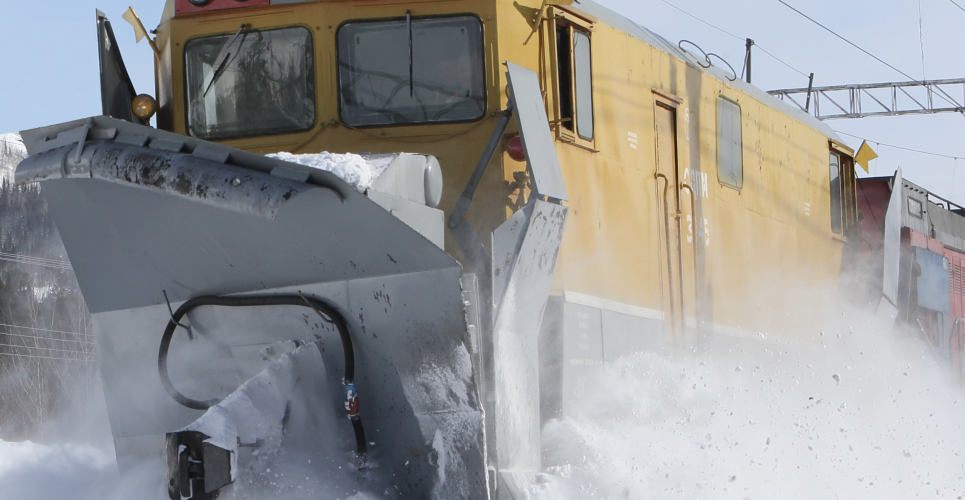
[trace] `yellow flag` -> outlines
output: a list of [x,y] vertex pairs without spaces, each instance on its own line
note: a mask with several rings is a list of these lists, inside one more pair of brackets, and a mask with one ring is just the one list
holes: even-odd
[[855,157],[855,162],[859,164],[867,173],[870,173],[868,164],[872,160],[879,157],[866,141],[863,141]]
[[133,7],[130,7],[122,16],[124,20],[131,24],[135,32],[136,42],[140,42],[144,38],[148,36],[147,32],[134,10]]
[[146,37],[150,45],[156,56],[156,57],[160,58],[160,52],[155,42],[149,35],[133,8],[131,6],[122,16],[134,29],[137,44]]

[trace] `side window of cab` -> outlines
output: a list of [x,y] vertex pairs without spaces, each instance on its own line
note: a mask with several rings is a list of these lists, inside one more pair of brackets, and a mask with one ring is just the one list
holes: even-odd
[[594,150],[595,138],[592,59],[592,21],[581,17],[557,7],[550,7],[544,26],[544,41],[546,48],[542,53],[546,60],[544,66],[547,77],[544,82],[550,98],[549,107],[553,111],[556,139],[585,147]]
[[830,226],[832,233],[839,236],[846,237],[849,232],[857,223],[857,211],[855,195],[855,175],[853,153],[832,142],[829,157],[829,188],[830,210]]

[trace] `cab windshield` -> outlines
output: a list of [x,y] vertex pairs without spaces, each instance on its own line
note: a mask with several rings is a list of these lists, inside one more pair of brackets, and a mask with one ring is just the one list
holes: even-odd
[[341,119],[348,125],[357,127],[469,121],[481,118],[486,110],[484,53],[481,21],[473,16],[419,19],[403,18],[395,20],[345,23],[338,30],[338,70]]
[[205,139],[219,139],[295,132],[311,128],[315,122],[315,86],[312,39],[309,31],[301,26],[263,31],[240,31],[236,34],[221,35],[190,40],[185,47],[185,75],[188,129],[190,135]]

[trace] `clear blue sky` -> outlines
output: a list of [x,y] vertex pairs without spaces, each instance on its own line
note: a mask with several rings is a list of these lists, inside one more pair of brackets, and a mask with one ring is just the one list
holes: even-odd
[[132,4],[148,30],[157,26],[164,0],[63,0],[39,1],[3,0],[3,13],[0,17],[0,51],[3,55],[0,65],[0,132],[12,132],[101,114],[95,11],[100,8],[111,21],[137,92],[154,94],[153,56],[146,40],[135,46],[133,29],[120,17]]
[[[41,2],[6,0],[0,22],[0,51],[4,58],[0,74],[0,132],[16,131],[75,119],[100,113],[94,9],[99,8],[112,19],[121,49],[138,92],[154,93],[153,56],[145,41],[135,46],[132,31],[120,16],[132,2],[148,29],[157,25],[164,0],[54,0]],[[761,47],[804,73],[816,72],[816,85],[903,81],[907,78],[846,44],[774,0],[597,0],[674,42],[686,38],[724,57],[739,70],[744,54],[743,37],[753,38]],[[785,0],[915,78],[965,78],[965,61],[959,49],[965,41],[965,12],[947,0]],[[874,118],[828,122],[834,129],[882,142],[965,158],[965,118],[957,114],[923,116]],[[890,175],[899,164],[909,178],[938,193],[965,202],[965,161],[916,154],[879,146],[880,157],[873,165],[873,174]],[[754,84],[764,89],[807,86],[805,77],[758,50],[754,57]],[[672,8],[668,2],[736,36],[727,35]],[[854,148],[861,140],[843,137]]]

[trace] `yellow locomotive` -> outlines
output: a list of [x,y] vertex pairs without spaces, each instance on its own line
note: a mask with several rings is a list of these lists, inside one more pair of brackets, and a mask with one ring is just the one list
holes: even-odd
[[[853,153],[828,126],[734,78],[642,27],[592,2],[381,2],[318,1],[247,7],[251,3],[223,2],[229,8],[176,15],[170,1],[156,36],[161,55],[158,65],[158,127],[256,152],[378,152],[417,151],[439,157],[447,181],[440,207],[450,213],[508,96],[503,62],[511,61],[538,73],[572,208],[552,290],[645,309],[647,317],[666,317],[676,336],[699,315],[702,331],[780,332],[809,319],[783,316],[788,303],[813,305],[795,310],[826,310],[830,297],[816,297],[815,292],[835,288],[846,231],[855,223]],[[296,38],[303,64],[300,100],[304,115],[281,127],[265,121],[243,103],[210,105],[236,88],[224,78],[199,104],[203,62],[244,24],[249,31]],[[492,230],[509,217],[526,197],[525,165],[506,153],[494,157],[468,218],[481,234]],[[412,26],[413,94],[408,86],[407,17]],[[199,113],[220,114],[217,124],[191,118]],[[242,71],[240,59],[228,71]],[[445,248],[459,248],[450,237]],[[283,88],[264,89],[281,95]]]
[[[167,432],[167,466],[171,498],[207,498],[232,480],[212,477],[216,462],[236,459],[185,451],[202,445],[185,437],[184,426],[226,398],[206,405],[171,388],[179,384],[222,397],[227,382],[205,386],[189,361],[168,373],[168,349],[187,312],[200,305],[219,305],[257,292],[290,297],[251,305],[297,306],[298,296],[352,339],[360,373],[389,373],[387,383],[356,376],[359,394],[377,394],[366,432],[395,433],[390,407],[377,406],[405,387],[407,414],[420,423],[381,457],[404,497],[512,497],[539,468],[539,424],[579,403],[586,371],[628,352],[666,347],[691,349],[721,338],[795,337],[820,325],[820,314],[833,309],[845,245],[857,221],[853,153],[826,125],[741,80],[698,50],[671,42],[591,1],[515,0],[168,0],[155,37],[157,100],[134,94],[106,19],[100,20],[101,64],[105,117],[23,133],[31,156],[17,171],[18,182],[45,180],[45,193],[61,228],[65,243],[95,322],[119,455],[160,448]],[[389,157],[393,180],[363,192],[368,201],[324,174],[259,155],[363,152],[369,164]],[[448,366],[455,380],[474,389],[459,399],[451,386],[424,383],[427,400],[446,402],[421,408],[410,380],[424,380],[424,365]],[[143,405],[166,404],[157,423],[130,414],[129,391],[108,377],[130,377],[129,386],[150,386]],[[211,330],[268,328],[266,316],[244,315],[245,321],[199,311],[193,321]],[[372,324],[372,305],[363,305],[358,286],[395,289],[384,323]],[[428,462],[449,476],[395,465],[421,439],[428,441]],[[162,377],[124,356],[152,356],[158,330],[169,316],[160,360]],[[242,342],[227,334],[218,341],[234,354],[282,339],[271,336]],[[400,325],[426,334],[389,347],[379,344]],[[468,415],[460,428],[425,421],[442,410]],[[121,243],[126,251],[104,255],[90,235]],[[547,171],[558,172],[560,189],[543,190]],[[341,206],[304,189],[337,191]],[[366,208],[371,200],[406,223]],[[439,346],[455,339],[463,346],[441,353]],[[303,225],[277,230],[296,214]],[[142,126],[156,110],[157,130]],[[208,461],[208,478],[191,465]],[[398,312],[404,299],[419,313]],[[469,372],[458,371],[462,359],[471,359]],[[326,366],[344,366],[323,353]],[[303,291],[324,301],[324,312]],[[344,225],[328,222],[345,211]],[[227,212],[270,220],[253,222]]]

